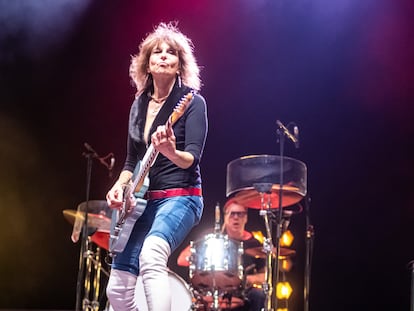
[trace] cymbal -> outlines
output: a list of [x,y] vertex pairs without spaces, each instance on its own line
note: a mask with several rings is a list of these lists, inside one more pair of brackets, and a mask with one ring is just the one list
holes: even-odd
[[[96,214],[88,213],[88,227],[96,228],[102,231],[110,231],[111,219],[105,216],[100,214]],[[66,209],[67,210],[63,210],[63,214],[66,219],[73,225],[74,225],[76,220],[78,219],[79,220],[84,221],[85,217],[85,213],[76,210]]]
[[107,200],[90,200],[87,202],[85,201],[81,203],[77,206],[77,210],[82,212],[86,210],[86,206],[88,207],[88,211],[89,213],[98,214],[102,214],[102,215],[111,217],[112,210],[109,207],[106,201]]
[[109,244],[110,232],[105,230],[98,230],[91,236],[91,240],[100,247],[106,250],[109,250]]
[[[266,258],[266,253],[264,252],[263,247],[254,247],[256,248],[252,248],[246,249],[245,248],[244,253],[250,256],[257,258]],[[290,249],[281,247],[280,250],[279,259],[283,259],[284,257],[288,257],[292,256],[297,252],[294,250]],[[272,254],[274,257],[276,254],[276,249],[277,248],[273,247]]]
[[[280,189],[280,184],[273,184],[270,193],[263,193],[263,199],[264,207],[262,201],[262,196],[256,189],[252,188],[247,188],[236,193],[234,197],[233,196],[234,201],[238,203],[247,207],[255,209],[270,208],[274,209],[279,207]],[[281,206],[284,207],[290,206],[299,202],[303,198],[303,194],[300,192],[298,187],[284,185],[282,188],[282,201]]]

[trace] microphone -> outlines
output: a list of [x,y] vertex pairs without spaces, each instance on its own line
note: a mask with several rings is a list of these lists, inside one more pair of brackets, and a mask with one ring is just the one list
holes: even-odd
[[276,122],[277,124],[286,136],[294,143],[296,148],[299,148],[299,138],[298,140],[299,130],[298,128],[295,124],[294,129],[294,134],[291,133],[283,124],[280,120],[277,120]]
[[220,207],[219,203],[217,203],[215,209],[215,222],[214,233],[218,234],[220,231]]
[[110,171],[114,168],[115,162],[115,158],[113,154],[111,152],[110,157],[110,163],[108,168]]
[[299,130],[298,126],[295,125],[293,131],[294,131],[294,135],[296,139],[295,148],[299,148]]
[[[95,158],[104,166],[109,170],[109,174],[111,178],[112,176],[112,171],[114,167],[115,163],[115,158],[113,153],[112,152],[107,155],[104,157],[100,157],[96,151],[87,143],[85,141],[84,146],[93,158]],[[84,153],[84,156],[89,156],[89,154]],[[110,159],[108,164],[107,161],[108,159]]]
[[115,158],[113,154],[114,153],[110,153],[108,156],[110,157],[110,162],[108,166],[109,176],[109,178],[112,178],[113,176],[113,170],[115,163]]
[[98,154],[97,153],[89,144],[85,142],[84,145],[85,148],[91,153],[93,157],[98,158],[99,158]]

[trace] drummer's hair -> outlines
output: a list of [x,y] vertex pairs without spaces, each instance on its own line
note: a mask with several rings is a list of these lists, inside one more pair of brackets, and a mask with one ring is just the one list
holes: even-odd
[[234,198],[232,198],[227,201],[226,202],[223,207],[223,214],[226,214],[228,206],[229,206],[234,203],[244,207],[247,212],[247,207],[242,204],[238,203]]

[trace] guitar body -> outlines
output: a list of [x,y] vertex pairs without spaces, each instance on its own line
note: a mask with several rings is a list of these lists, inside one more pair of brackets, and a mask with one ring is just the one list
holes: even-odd
[[[128,241],[130,235],[136,222],[145,210],[147,201],[143,198],[149,186],[149,178],[146,176],[142,185],[139,190],[134,192],[134,190],[130,184],[124,190],[124,200],[122,210],[113,210],[112,215],[111,222],[109,246],[110,252],[119,253],[123,251]],[[132,195],[135,197],[135,207],[130,207],[128,197]],[[139,161],[135,169],[134,176],[138,173],[141,167],[141,161]]]
[[147,202],[146,200],[141,198],[136,198],[136,205],[122,224],[122,226],[118,226],[119,215],[120,211],[113,211],[112,215],[112,219],[110,235],[109,248],[110,252],[119,253],[123,251],[127,243],[132,232],[134,226],[139,217],[142,215],[145,210]]
[[[152,144],[148,148],[142,160],[138,162],[133,175],[132,182],[125,187],[123,197],[123,205],[121,210],[113,210],[112,215],[109,246],[109,251],[113,253],[119,253],[123,251],[128,241],[136,222],[145,210],[147,201],[143,199],[149,185],[149,180],[148,175],[149,169],[155,161],[158,154]],[[184,113],[194,96],[193,92],[189,92],[178,102],[172,113],[169,117],[166,126],[172,126]],[[135,201],[135,206],[131,206],[131,201]]]

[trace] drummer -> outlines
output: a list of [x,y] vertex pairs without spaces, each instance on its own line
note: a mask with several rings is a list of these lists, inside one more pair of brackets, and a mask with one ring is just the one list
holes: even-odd
[[[265,260],[261,258],[257,258],[243,254],[243,261],[245,280],[245,290],[244,294],[245,298],[245,303],[241,306],[232,309],[232,311],[260,311],[264,307],[265,295],[261,286],[265,281],[265,275],[264,271],[265,267]],[[223,209],[224,215],[224,220],[222,230],[222,234],[227,234],[229,238],[239,241],[243,241],[244,250],[245,249],[261,247],[261,243],[253,237],[252,233],[245,230],[245,227],[248,220],[248,215],[247,208],[230,199],[225,205]],[[190,253],[190,247],[187,247],[179,256],[176,263],[181,266],[188,266],[188,262]]]

